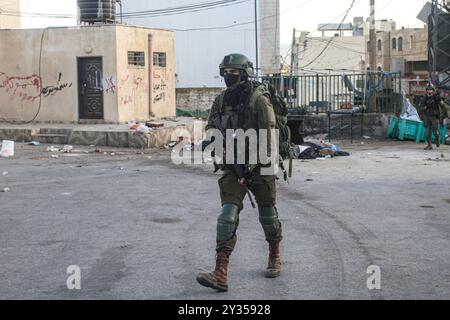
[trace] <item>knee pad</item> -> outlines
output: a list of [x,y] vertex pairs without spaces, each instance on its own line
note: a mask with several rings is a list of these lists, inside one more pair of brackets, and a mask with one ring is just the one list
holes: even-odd
[[237,205],[231,204],[223,204],[222,211],[218,218],[217,229],[217,241],[227,241],[233,238],[235,234],[238,224],[239,219],[238,215],[239,213],[239,209]]
[[278,218],[278,213],[275,207],[259,207],[259,220],[261,224],[265,234],[267,241],[281,241],[281,224]]

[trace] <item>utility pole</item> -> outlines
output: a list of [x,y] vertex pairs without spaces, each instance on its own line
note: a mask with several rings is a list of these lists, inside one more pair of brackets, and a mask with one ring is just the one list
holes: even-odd
[[293,34],[291,46],[291,61],[290,72],[290,76],[292,77],[294,73],[294,64],[296,60],[295,50],[296,38],[296,30],[297,29],[293,28]]
[[256,59],[256,74],[258,77],[259,73],[259,55],[258,32],[258,4],[257,0],[254,0],[255,18],[255,33]]
[[375,81],[376,59],[376,52],[377,46],[376,41],[375,18],[375,0],[370,0],[370,27],[369,25],[370,30],[369,37],[369,51],[370,73],[370,85],[371,89],[370,94],[370,111],[376,112],[376,102]]

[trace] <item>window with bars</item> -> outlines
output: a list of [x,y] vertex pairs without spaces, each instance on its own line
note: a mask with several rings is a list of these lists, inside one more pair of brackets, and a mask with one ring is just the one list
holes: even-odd
[[164,52],[156,52],[154,53],[153,54],[153,66],[164,67],[166,67],[166,53]]
[[142,67],[145,66],[145,54],[144,52],[132,51],[128,51],[128,65],[133,66],[138,66]]

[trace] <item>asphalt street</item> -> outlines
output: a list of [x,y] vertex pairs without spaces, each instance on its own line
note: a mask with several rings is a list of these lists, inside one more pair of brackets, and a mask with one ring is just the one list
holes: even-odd
[[[9,188],[8,192],[0,192],[0,299],[317,299],[450,299],[450,146],[444,146],[438,151],[422,151],[424,146],[410,142],[358,143],[341,145],[351,156],[322,160],[294,161],[294,176],[289,184],[279,180],[278,207],[283,224],[284,238],[282,245],[282,276],[275,279],[264,279],[268,250],[256,212],[245,199],[245,208],[241,213],[237,247],[231,258],[228,293],[219,293],[200,286],[195,279],[197,272],[210,269],[214,266],[216,220],[220,211],[217,178],[210,165],[177,166],[170,162],[170,150],[133,150],[107,149],[97,154],[85,146],[67,154],[46,152],[46,146],[34,147],[18,143],[14,158],[0,158],[0,191]],[[66,283],[69,276],[66,269],[73,264],[81,268],[81,290],[69,290]],[[380,289],[368,290],[368,266],[380,267]]]

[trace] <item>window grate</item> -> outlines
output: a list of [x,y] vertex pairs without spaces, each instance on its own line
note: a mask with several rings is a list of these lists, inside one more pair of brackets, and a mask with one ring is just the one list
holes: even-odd
[[166,53],[164,52],[157,52],[153,53],[153,65],[156,66],[162,67],[166,67]]
[[145,66],[145,54],[144,52],[130,51],[128,53],[128,65],[137,66]]

